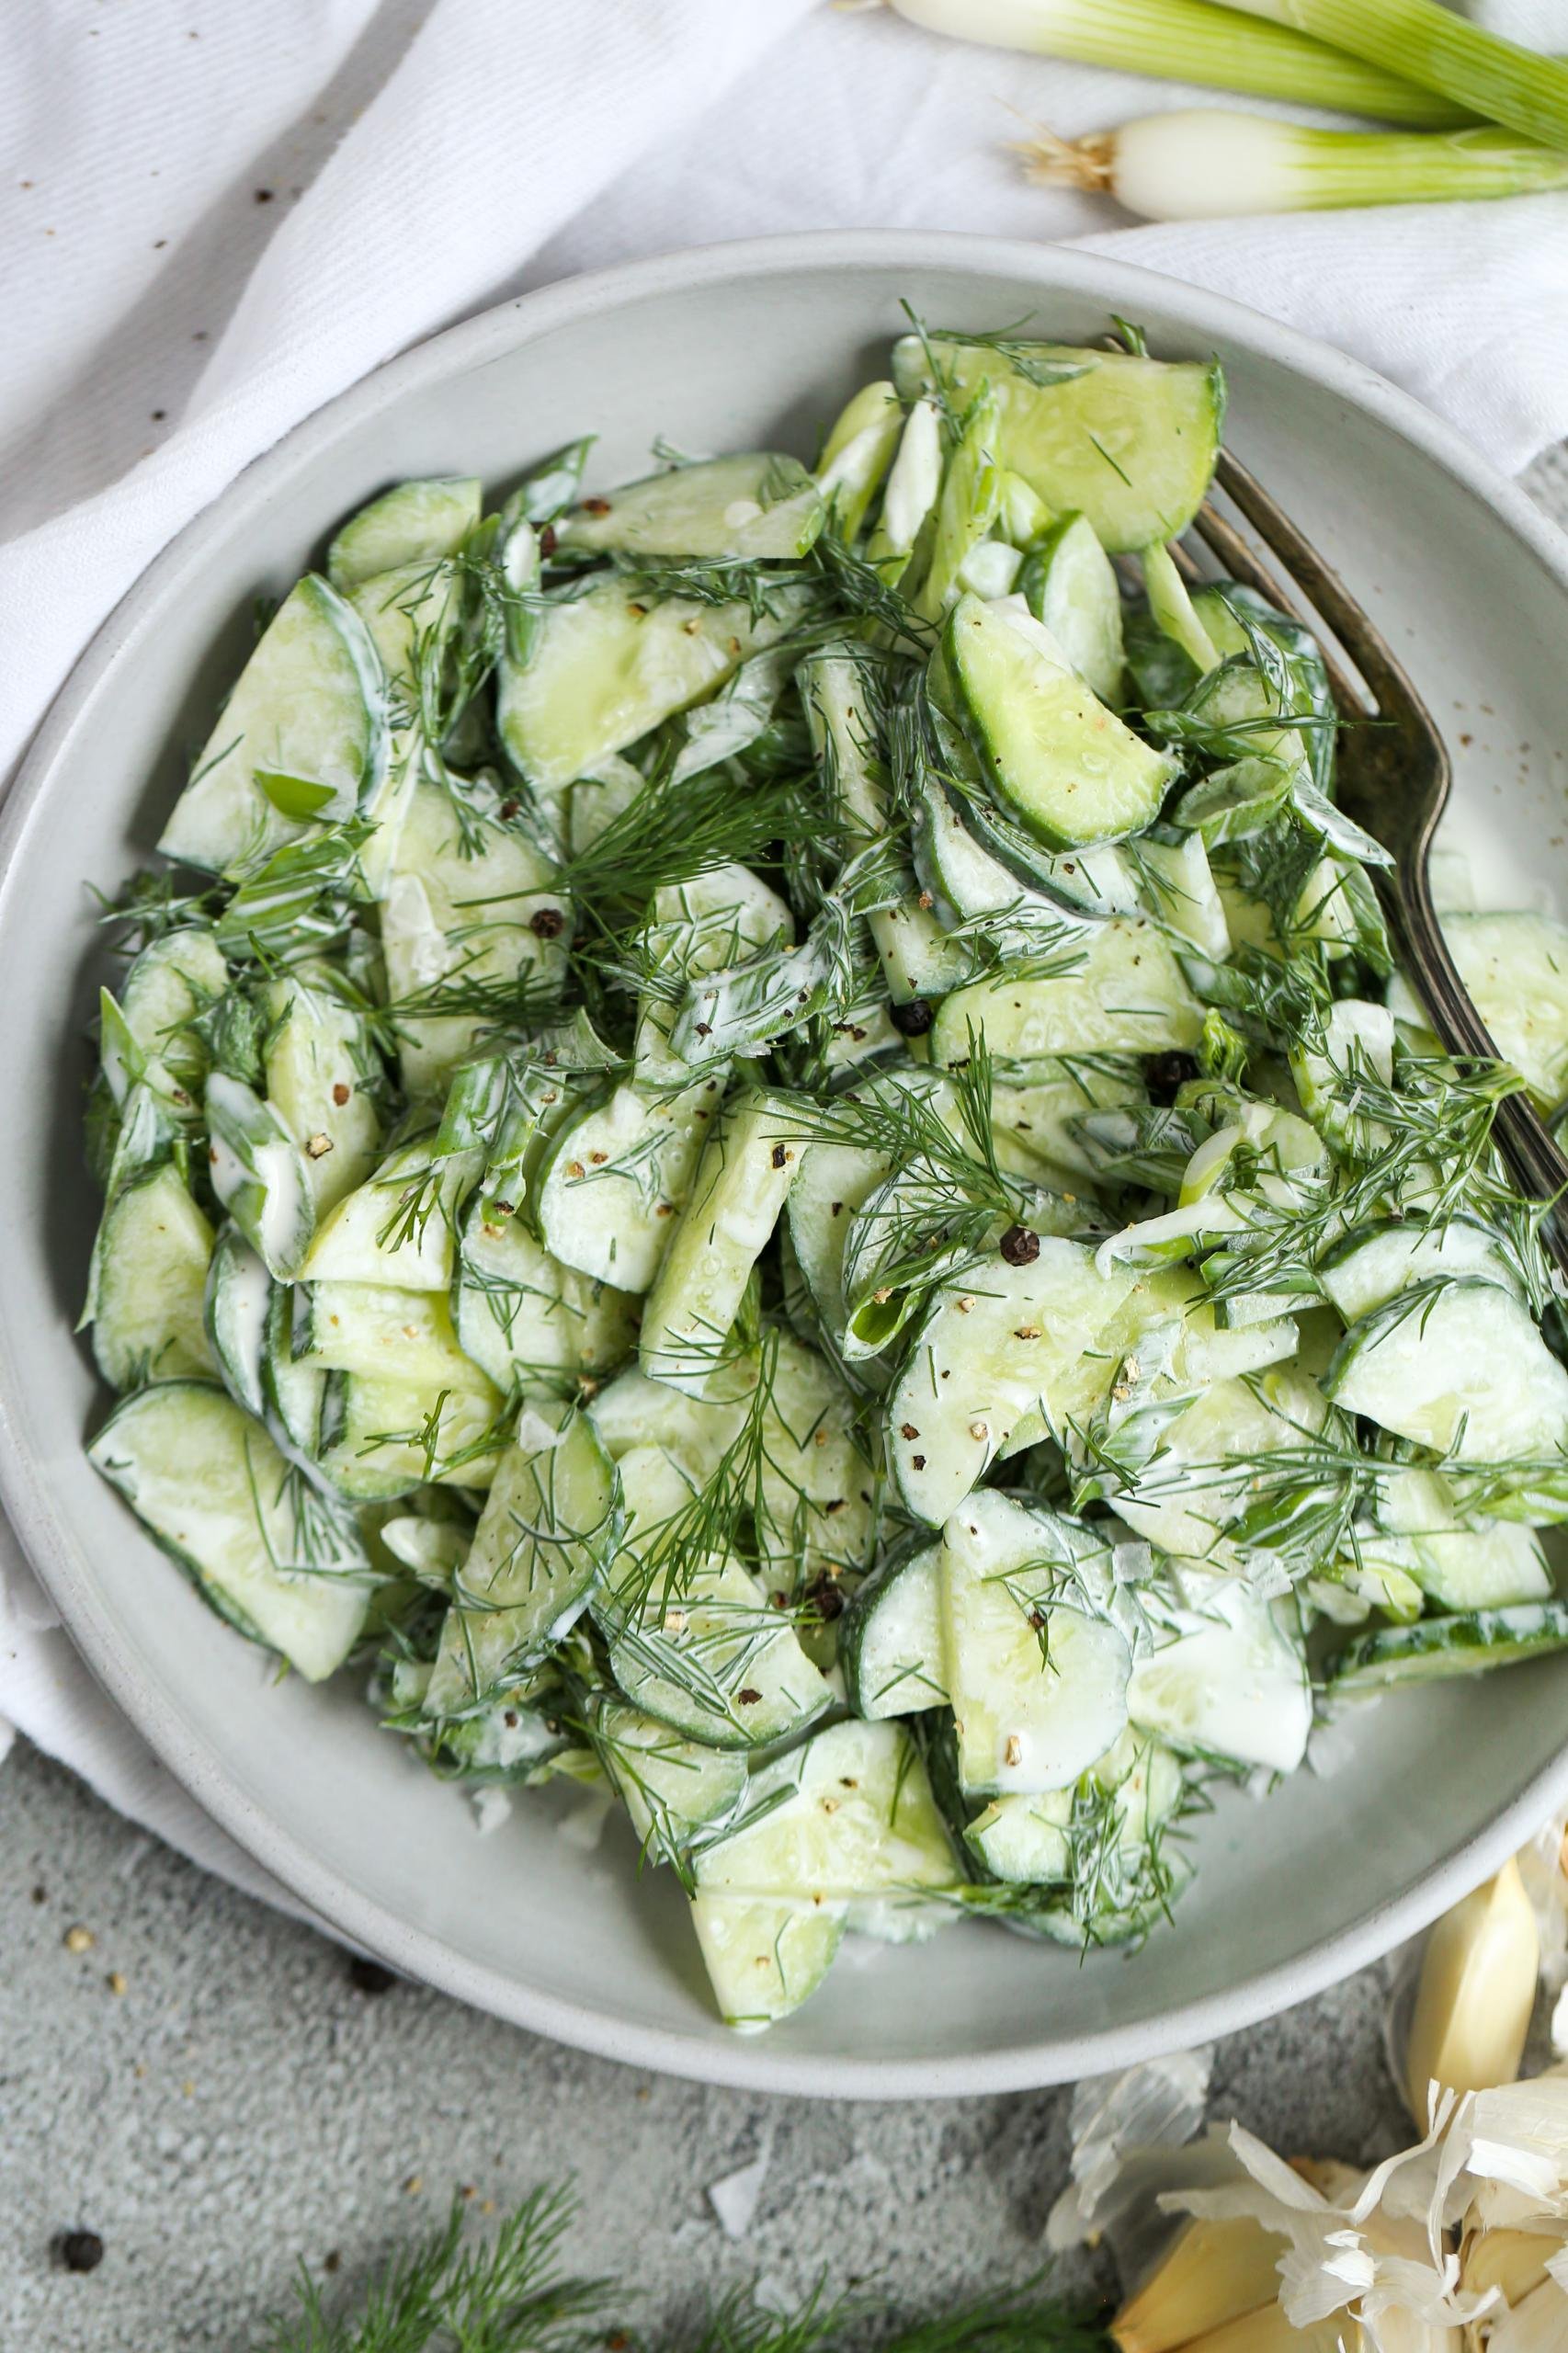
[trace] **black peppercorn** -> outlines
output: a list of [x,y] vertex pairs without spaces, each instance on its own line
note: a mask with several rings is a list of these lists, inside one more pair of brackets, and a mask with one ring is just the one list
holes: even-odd
[[1040,1246],[1040,1236],[1035,1231],[1015,1222],[1006,1230],[1000,1238],[999,1248],[1005,1261],[1015,1267],[1028,1265],[1039,1259]]
[[94,2271],[102,2261],[105,2251],[103,2240],[95,2233],[87,2230],[76,2229],[61,2234],[56,2243],[58,2258],[63,2269],[79,2274]]
[[915,997],[903,1004],[894,1003],[890,1006],[890,1017],[895,1029],[907,1039],[926,1035],[933,1025],[933,1010],[928,1001],[922,997]]
[[1151,1101],[1157,1106],[1167,1107],[1174,1103],[1178,1087],[1199,1076],[1199,1065],[1194,1056],[1173,1049],[1152,1056],[1145,1061],[1144,1080]]
[[530,928],[538,938],[548,940],[559,938],[565,928],[565,916],[560,908],[552,906],[544,906],[537,910],[530,918]]
[[354,1956],[349,1961],[348,1974],[350,1983],[357,1991],[370,1996],[379,1996],[388,1992],[397,1982],[394,1973],[382,1964],[368,1957]]

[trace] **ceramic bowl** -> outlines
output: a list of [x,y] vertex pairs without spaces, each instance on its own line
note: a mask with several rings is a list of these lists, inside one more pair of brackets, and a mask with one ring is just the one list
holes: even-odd
[[882,369],[904,297],[929,322],[987,328],[1032,313],[1054,337],[1093,338],[1114,313],[1142,322],[1162,356],[1221,356],[1231,385],[1230,438],[1378,617],[1454,742],[1460,781],[1449,837],[1470,855],[1481,904],[1532,904],[1568,878],[1563,760],[1568,731],[1568,563],[1526,502],[1426,413],[1353,361],[1222,300],[1096,256],[978,238],[892,233],[813,234],[687,254],[573,281],[502,306],[411,351],[322,410],[252,466],[171,545],[106,624],[55,706],[0,820],[0,1002],[8,1006],[9,1107],[0,1128],[0,1483],[7,1511],[71,1631],[108,1691],[213,1817],[325,1922],[410,1974],[535,2030],[625,2061],[726,2084],[831,2097],[967,2095],[1074,2078],[1248,2024],[1388,1951],[1492,1870],[1567,1790],[1568,1657],[1383,1701],[1336,1735],[1337,1770],[1301,1773],[1264,1803],[1234,1791],[1198,1827],[1198,1877],[1171,1926],[1135,1954],[1078,1958],[973,1924],[915,1949],[848,1948],[822,1992],[766,2037],[737,2038],[714,2017],[679,1892],[667,1872],[639,1877],[616,1824],[592,1847],[561,1821],[572,1800],[520,1791],[506,1825],[482,1839],[462,1800],[377,1729],[357,1689],[288,1682],[210,1615],[80,1452],[106,1402],[74,1327],[97,1213],[79,1132],[93,959],[93,901],[147,853],[217,699],[240,666],[256,596],[281,593],[347,511],[400,475],[475,471],[495,484],[590,426],[603,483],[641,471],[655,432],[690,449],[812,446],[853,385]]

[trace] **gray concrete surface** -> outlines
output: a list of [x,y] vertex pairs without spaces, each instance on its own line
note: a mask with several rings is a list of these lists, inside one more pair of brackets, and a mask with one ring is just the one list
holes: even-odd
[[[214,1881],[110,1813],[61,1769],[21,1747],[0,1775],[0,2353],[239,2353],[264,2341],[261,2316],[286,2302],[297,2258],[342,2293],[415,2222],[435,2220],[459,2184],[500,2208],[542,2180],[575,2175],[585,2210],[572,2249],[584,2268],[618,2270],[639,2283],[649,2325],[678,2313],[698,2282],[720,2287],[756,2274],[786,2292],[802,2291],[825,2262],[833,2286],[874,2279],[908,2305],[1034,2270],[1045,2216],[1065,2174],[1067,2095],[1044,2094],[901,2107],[828,2107],[716,2091],[640,2075],[547,2044],[411,1985],[368,1996],[333,1945]],[[1210,2112],[1238,2118],[1281,2147],[1371,2162],[1407,2135],[1381,2054],[1384,1969],[1219,2046]],[[739,2245],[724,2238],[707,2188],[754,2157],[770,2135],[771,2156],[752,2229]],[[90,2276],[58,2268],[51,2242],[74,2227],[97,2232],[107,2252]],[[1568,461],[1560,451],[1531,480],[1551,512],[1568,517]],[[1061,2275],[1065,2285],[1096,2280],[1088,2259]],[[92,1933],[85,1950],[67,1947],[74,1926]]]

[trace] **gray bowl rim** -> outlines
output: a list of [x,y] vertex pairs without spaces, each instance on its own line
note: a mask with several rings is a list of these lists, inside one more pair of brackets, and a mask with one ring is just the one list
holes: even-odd
[[[19,1436],[7,1378],[0,1381],[0,1501],[49,1597],[97,1683],[205,1812],[328,1929],[399,1971],[537,2034],[623,2063],[740,2090],[831,2098],[901,2099],[986,2096],[1074,2081],[1232,2033],[1305,2000],[1384,1956],[1495,1871],[1554,1809],[1568,1805],[1568,1745],[1479,1831],[1402,1891],[1297,1956],[1150,2019],[1070,2037],[1041,2036],[988,2052],[926,2060],[799,2054],[768,2037],[710,2040],[610,2018],[470,1961],[349,1886],[243,1792],[224,1760],[117,1652],[90,1574],[78,1574],[60,1530],[61,1515]],[[198,583],[208,547],[240,514],[257,511],[293,466],[418,389],[489,362],[543,334],[631,301],[705,286],[801,272],[954,268],[1037,280],[1042,296],[1073,291],[1135,318],[1142,302],[1176,307],[1197,336],[1243,347],[1331,392],[1426,454],[1503,523],[1568,592],[1568,540],[1456,431],[1358,360],[1233,301],[1137,265],[1065,247],[957,232],[824,230],[710,244],[590,272],[506,301],[398,354],[304,418],[256,458],[183,528],[120,599],[81,654],[43,720],[0,811],[0,924],[26,873],[22,839],[59,759],[153,597],[184,577]]]

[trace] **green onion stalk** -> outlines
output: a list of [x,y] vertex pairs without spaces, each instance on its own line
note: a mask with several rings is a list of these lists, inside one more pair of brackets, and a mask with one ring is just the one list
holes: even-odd
[[[1470,115],[1383,61],[1377,64],[1344,52],[1356,46],[1346,39],[1335,47],[1284,22],[1262,21],[1283,11],[1262,6],[1254,16],[1206,0],[887,0],[902,17],[929,31],[988,45],[1330,109],[1415,128],[1448,127]],[[1375,8],[1379,0],[1347,0],[1347,6]]]
[[1454,15],[1436,0],[1234,0],[1234,6],[1256,19],[1319,40],[1441,94],[1471,111],[1551,147],[1568,149],[1568,64],[1524,48]]
[[1149,221],[1171,221],[1494,198],[1568,186],[1568,156],[1500,128],[1476,126],[1440,133],[1328,131],[1219,108],[1199,108],[1146,117],[1070,142],[1041,130],[1019,146],[1028,176],[1037,182],[1108,193],[1127,210]]

